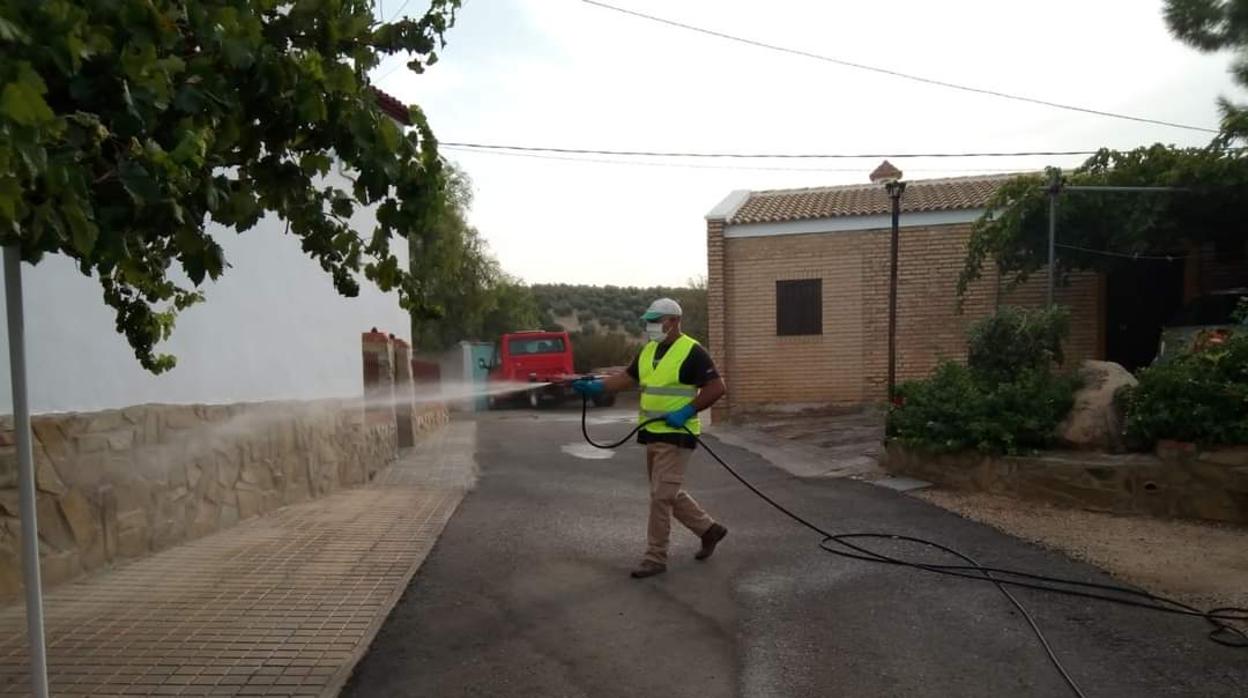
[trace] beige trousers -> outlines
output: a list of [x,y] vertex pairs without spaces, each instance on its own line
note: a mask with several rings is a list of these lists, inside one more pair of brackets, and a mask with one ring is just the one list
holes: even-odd
[[672,515],[695,535],[702,536],[715,522],[683,488],[685,470],[694,450],[663,443],[646,444],[647,469],[650,487],[650,509],[648,525],[648,545],[644,560],[666,565]]

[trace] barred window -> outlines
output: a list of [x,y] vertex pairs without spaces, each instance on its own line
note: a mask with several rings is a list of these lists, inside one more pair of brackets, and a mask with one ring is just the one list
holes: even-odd
[[822,279],[804,279],[776,281],[776,334],[780,336],[803,335],[819,335],[823,333],[822,320]]

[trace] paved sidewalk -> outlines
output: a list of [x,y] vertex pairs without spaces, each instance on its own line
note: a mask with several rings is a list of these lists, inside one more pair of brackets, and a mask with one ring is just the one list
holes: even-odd
[[[45,596],[50,683],[55,696],[160,695],[335,696],[475,479],[475,422],[456,422],[431,435],[365,487],[345,491],[311,502],[287,507],[213,535],[57,588]],[[0,606],[0,696],[30,695],[23,605]]]
[[886,476],[878,463],[884,432],[884,414],[877,409],[851,410],[831,408],[759,411],[741,413],[733,423],[713,426],[709,432],[727,444],[749,450],[797,476],[806,478],[827,477],[875,481]]

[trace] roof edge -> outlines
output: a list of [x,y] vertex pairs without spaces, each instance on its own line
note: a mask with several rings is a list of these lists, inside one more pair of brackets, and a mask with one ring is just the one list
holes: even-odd
[[752,194],[751,190],[734,190],[729,194],[705,215],[705,219],[709,221],[728,221],[749,199]]
[[[850,233],[867,231],[886,230],[890,227],[891,215],[887,213],[871,214],[743,223],[729,223],[724,230],[725,238],[751,238],[809,234]],[[924,228],[971,223],[990,212],[986,207],[913,212],[899,217],[899,229]]]
[[413,125],[409,108],[397,98],[383,91],[376,87],[369,87],[377,101],[379,109],[385,114],[399,123],[406,126]]
[[[987,173],[946,177],[915,179],[904,180],[908,186],[920,186],[951,183],[967,182],[981,180],[1008,180],[1021,175],[1035,174],[1035,171],[1022,170],[1015,172]],[[883,189],[883,184],[869,183],[852,183],[836,185],[758,190],[750,193],[761,196],[794,194],[815,192],[878,189]]]

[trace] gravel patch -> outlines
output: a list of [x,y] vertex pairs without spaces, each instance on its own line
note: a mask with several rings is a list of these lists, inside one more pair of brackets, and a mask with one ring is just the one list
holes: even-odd
[[1154,593],[1166,595],[1201,608],[1228,606],[1248,607],[1248,528],[1205,523],[1127,516],[1062,508],[995,495],[930,489],[914,492],[916,497],[1019,538],[1053,549],[1094,565],[1127,582]]

